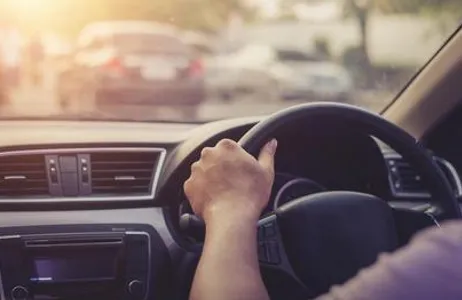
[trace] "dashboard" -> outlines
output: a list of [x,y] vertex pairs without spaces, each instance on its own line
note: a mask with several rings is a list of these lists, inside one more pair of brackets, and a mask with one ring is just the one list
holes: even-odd
[[[203,146],[212,146],[222,138],[238,139],[259,120],[254,118],[247,118],[215,122],[203,125],[195,124],[74,122],[26,122],[8,121],[0,122],[2,133],[0,137],[0,243],[7,241],[13,235],[25,249],[36,249],[40,234],[49,234],[46,239],[55,246],[65,242],[73,245],[110,243],[115,247],[137,247],[133,237],[147,236],[146,246],[153,261],[149,276],[163,280],[153,281],[154,286],[139,287],[138,282],[146,284],[146,275],[119,275],[127,291],[122,299],[186,299],[200,250],[179,227],[179,215],[188,210],[182,188],[183,181],[189,176],[189,167],[199,156]],[[262,214],[266,214],[298,197],[323,191],[348,190],[374,194],[393,205],[419,209],[428,205],[429,196],[418,173],[398,154],[382,143],[369,136],[355,134],[351,129],[324,128],[321,135],[316,128],[306,128],[296,136],[289,132],[278,132],[279,147],[276,158],[276,176],[270,203]],[[456,195],[462,196],[462,187],[457,166],[441,157],[434,158],[444,172]],[[48,295],[50,281],[36,290],[31,290],[29,277],[28,283],[9,283],[1,288],[0,299],[15,299],[13,289],[21,287],[31,294]],[[154,285],[171,286],[172,282],[179,288],[167,291]],[[9,275],[0,269],[2,278]],[[0,263],[5,254],[0,251]],[[30,254],[35,259],[44,257]],[[68,240],[69,236],[80,238]],[[101,239],[94,239],[96,233]]]

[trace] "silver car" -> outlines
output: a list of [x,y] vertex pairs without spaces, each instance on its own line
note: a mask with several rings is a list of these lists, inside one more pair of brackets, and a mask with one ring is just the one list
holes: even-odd
[[287,100],[292,99],[305,99],[311,101],[326,101],[349,102],[354,89],[353,81],[347,70],[341,65],[318,54],[291,49],[276,49],[276,54],[277,66],[271,70],[274,76],[278,78],[280,93],[282,98]]

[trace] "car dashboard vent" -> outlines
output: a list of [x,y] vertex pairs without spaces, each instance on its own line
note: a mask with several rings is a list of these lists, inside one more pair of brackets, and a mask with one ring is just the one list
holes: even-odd
[[[399,155],[389,155],[385,157],[389,174],[389,179],[393,195],[397,197],[421,197],[425,198],[430,196],[420,175],[412,166]],[[456,170],[454,168],[449,162],[439,157],[435,157],[435,161],[444,173],[455,193],[458,196],[462,195],[462,185]]]
[[98,148],[72,148],[23,150],[0,152],[0,204],[36,203],[74,203],[81,202],[90,203],[124,201],[152,200],[155,195],[157,184],[166,154],[166,150],[162,148],[140,147],[110,147]]
[[48,183],[44,155],[39,155],[1,156],[0,159],[0,198],[9,197],[20,197],[43,196],[49,195]]
[[151,192],[151,188],[154,178],[155,168],[158,162],[159,157],[151,152],[115,152],[103,153],[95,153],[91,154],[91,171],[92,195],[146,195]]

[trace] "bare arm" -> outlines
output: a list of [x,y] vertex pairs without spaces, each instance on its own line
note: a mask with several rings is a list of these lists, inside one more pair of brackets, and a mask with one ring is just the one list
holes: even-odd
[[213,225],[208,225],[210,229],[207,233],[203,253],[194,280],[190,298],[204,300],[211,299],[269,299],[268,295],[262,281],[258,264],[256,238],[256,223],[252,220],[237,220],[229,218],[225,218],[221,220],[213,220],[217,223]]
[[378,300],[395,299],[418,299],[422,300],[445,299],[462,299],[462,273],[461,269],[462,263],[462,221],[446,223],[442,228],[433,227],[417,235],[409,245],[391,254],[383,254],[376,264],[363,270],[354,278],[342,286],[334,287],[329,293],[318,300],[333,300],[374,299]]
[[275,141],[264,147],[258,161],[247,153],[234,142],[225,139],[215,147],[203,149],[201,160],[193,165],[191,178],[185,183],[185,190],[195,213],[204,218],[207,230],[203,252],[193,282],[190,298],[197,300],[220,299],[226,300],[241,299],[263,300],[269,297],[260,275],[257,253],[257,222],[263,208],[267,205],[274,177],[273,160],[276,147]]

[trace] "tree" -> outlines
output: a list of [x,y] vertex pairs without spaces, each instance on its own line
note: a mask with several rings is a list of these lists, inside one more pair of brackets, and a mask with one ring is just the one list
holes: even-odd
[[462,0],[408,0],[404,1],[400,0],[374,0],[376,3],[377,9],[386,14],[417,14],[435,19],[437,25],[434,31],[436,33],[441,33],[445,34],[454,28],[455,23],[460,24],[462,20]]
[[358,22],[360,33],[360,41],[358,51],[358,60],[356,63],[360,65],[364,73],[364,83],[368,88],[372,83],[372,73],[370,59],[368,49],[368,41],[367,37],[368,33],[369,15],[374,0],[346,0],[344,10],[349,14],[353,15]]
[[370,87],[372,75],[372,68],[368,51],[368,37],[369,19],[371,11],[376,10],[386,14],[415,14],[424,15],[433,18],[438,21],[440,32],[447,33],[448,26],[454,27],[454,23],[462,20],[462,0],[344,0],[344,10],[346,14],[352,16],[357,20],[360,33],[360,43],[358,49],[358,53],[354,56],[359,60],[357,63],[361,64],[361,68],[364,72],[366,84]]

